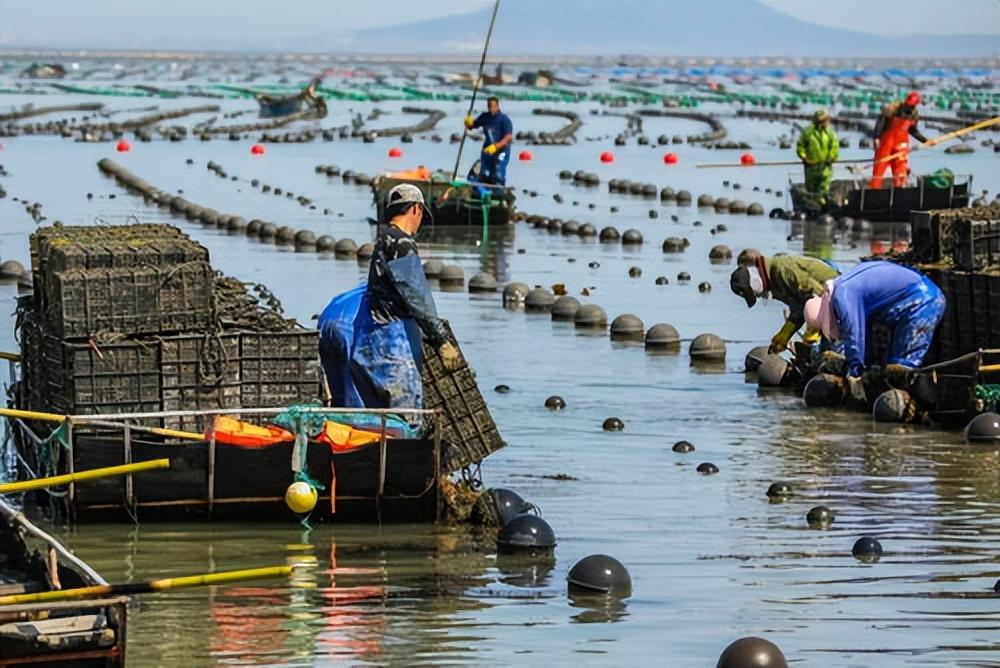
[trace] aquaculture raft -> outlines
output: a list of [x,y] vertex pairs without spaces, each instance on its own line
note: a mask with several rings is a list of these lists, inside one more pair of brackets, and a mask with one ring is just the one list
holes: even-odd
[[[50,666],[62,668],[118,668],[125,665],[127,602],[126,596],[91,600],[0,606],[0,666]],[[0,499],[0,564],[5,576],[0,588],[0,596],[107,584],[96,572],[69,552],[51,536],[37,528],[13,507]]]
[[791,182],[789,190],[794,210],[806,212],[811,215],[823,212],[836,216],[862,218],[875,222],[894,222],[909,221],[911,211],[964,208],[969,205],[972,179],[969,175],[959,182],[954,176],[945,187],[934,187],[929,176],[917,176],[917,185],[902,187],[893,186],[891,176],[884,178],[885,188],[869,188],[867,178],[838,180],[832,181],[826,206],[819,206],[803,184]]

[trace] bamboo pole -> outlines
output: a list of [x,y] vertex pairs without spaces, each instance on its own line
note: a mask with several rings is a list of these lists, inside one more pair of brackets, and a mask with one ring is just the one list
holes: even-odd
[[[70,416],[44,412],[5,408],[0,408],[0,417],[4,417],[51,422],[62,422],[70,418]],[[137,425],[131,425],[132,430],[158,435],[184,440],[201,441],[205,440],[204,434],[156,427],[145,427]],[[99,425],[99,418],[113,416],[94,416],[93,422]],[[87,417],[81,417],[77,422],[87,422]]]
[[166,458],[88,470],[63,475],[9,483],[0,483],[0,494],[6,494],[15,493],[108,477],[131,474],[137,472],[170,468],[170,461]]
[[167,591],[185,588],[226,584],[251,580],[284,577],[292,574],[292,566],[277,566],[171,578],[134,583],[97,585],[72,589],[13,595],[0,596],[0,606],[33,603],[42,603],[114,595],[127,595]]

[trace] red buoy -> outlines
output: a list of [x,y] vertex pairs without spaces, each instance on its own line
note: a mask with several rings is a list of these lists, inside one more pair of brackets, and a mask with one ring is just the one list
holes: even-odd
[[393,147],[388,150],[388,158],[400,158],[403,156],[403,152],[399,147]]
[[533,155],[530,151],[526,150],[522,150],[518,155],[518,159],[523,162],[529,162],[533,160]]
[[605,151],[600,154],[600,161],[603,163],[610,163],[614,162],[615,158],[614,154],[610,151]]
[[131,146],[130,143],[123,139],[120,139],[116,146],[116,152],[127,152],[131,150]]
[[753,166],[756,162],[755,158],[752,153],[745,153],[741,155],[740,160],[741,164],[745,166]]
[[252,145],[250,150],[252,155],[263,155],[265,152],[265,148],[261,143]]
[[678,154],[671,152],[667,152],[669,153],[664,154],[663,159],[664,163],[668,165],[673,165],[678,163],[679,159]]

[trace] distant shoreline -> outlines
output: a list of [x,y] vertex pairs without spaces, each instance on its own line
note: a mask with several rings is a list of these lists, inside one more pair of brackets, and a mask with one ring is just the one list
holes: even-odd
[[[916,69],[933,67],[998,69],[998,60],[987,57],[966,58],[874,57],[777,57],[644,56],[634,55],[588,56],[572,55],[501,55],[488,56],[487,63],[494,64],[559,66],[564,65],[659,67],[699,67],[722,66],[745,67],[861,67],[870,65],[884,68],[894,66]],[[0,58],[20,60],[116,60],[137,60],[195,61],[199,60],[222,61],[247,59],[292,62],[340,64],[369,64],[478,65],[479,54],[309,53],[164,50],[48,49],[0,49]]]

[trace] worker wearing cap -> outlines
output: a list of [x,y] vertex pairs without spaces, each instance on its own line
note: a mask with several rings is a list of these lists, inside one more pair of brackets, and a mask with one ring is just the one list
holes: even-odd
[[839,156],[839,139],[830,126],[830,116],[824,108],[813,113],[812,123],[802,132],[797,145],[797,155],[803,163],[805,175],[805,189],[816,196],[819,204],[823,204],[829,191],[833,172],[833,164]]
[[400,184],[393,188],[386,197],[384,219],[389,222],[380,228],[370,263],[367,293],[373,322],[379,324],[412,318],[419,327],[424,340],[438,351],[447,369],[455,369],[460,363],[458,350],[448,339],[444,323],[437,315],[435,304],[421,269],[415,270],[413,266],[404,274],[394,262],[411,255],[418,256],[418,248],[414,237],[425,218],[432,221],[432,216],[425,203],[421,190],[412,184]]
[[885,171],[891,167],[895,187],[905,187],[909,170],[908,160],[910,149],[909,136],[922,143],[927,143],[927,139],[917,127],[918,119],[917,107],[922,100],[918,92],[912,90],[902,103],[896,102],[886,106],[876,123],[873,134],[875,149],[875,161],[869,188],[881,188]]
[[470,115],[465,118],[465,129],[483,128],[484,140],[480,160],[480,180],[485,183],[504,186],[506,181],[506,170],[510,160],[513,129],[511,119],[500,110],[498,97],[489,97],[487,101],[487,111],[475,118]]
[[892,339],[883,362],[887,373],[904,373],[920,367],[931,345],[935,330],[943,315],[946,303],[943,293],[929,278],[910,268],[888,261],[863,262],[826,285],[822,296],[811,298],[804,307],[805,321],[809,327],[820,329],[827,340],[842,341],[849,377],[858,378],[865,370],[869,355],[867,337],[873,323],[878,322],[892,332]]
[[[836,278],[838,272],[829,264],[816,258],[788,255],[777,255],[769,259],[758,255],[754,265],[738,267],[731,276],[731,289],[737,295],[744,298],[751,309],[760,297],[770,296],[788,306],[788,316],[781,330],[772,337],[769,353],[779,353],[786,350],[791,337],[800,329],[805,321],[803,309],[809,299],[823,293],[826,281]],[[817,330],[813,327],[803,339],[811,343],[818,340]]]

